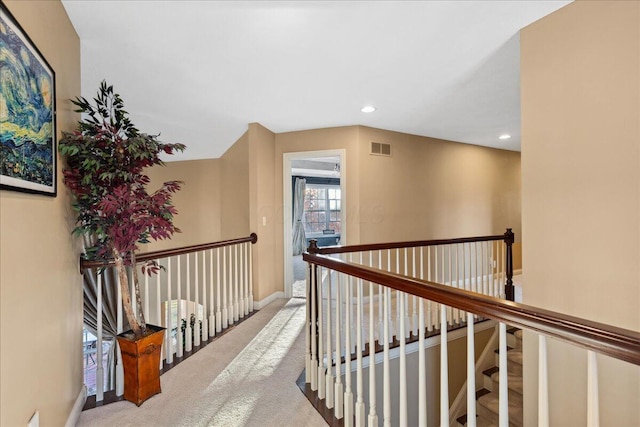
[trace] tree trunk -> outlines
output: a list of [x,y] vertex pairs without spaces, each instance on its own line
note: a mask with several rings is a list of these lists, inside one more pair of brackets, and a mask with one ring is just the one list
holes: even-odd
[[136,298],[136,302],[138,317],[141,329],[142,335],[146,334],[146,322],[140,294],[140,288],[137,271],[137,265],[135,255],[135,253],[131,252],[132,273],[134,284],[134,290]]
[[141,329],[131,305],[131,299],[127,274],[123,259],[119,251],[113,248],[112,252],[113,252],[116,268],[119,276],[122,296],[122,301],[126,316],[130,326],[135,336],[140,338],[141,334]]

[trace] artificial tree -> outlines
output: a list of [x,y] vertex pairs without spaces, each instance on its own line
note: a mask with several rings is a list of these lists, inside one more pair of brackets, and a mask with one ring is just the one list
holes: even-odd
[[[86,249],[86,256],[91,259],[113,259],[119,276],[125,313],[135,338],[146,334],[146,324],[141,302],[135,254],[139,244],[169,238],[179,230],[173,223],[173,217],[177,212],[172,203],[172,195],[179,190],[182,183],[178,181],[165,182],[158,191],[148,194],[147,189],[150,179],[144,172],[146,168],[164,164],[160,157],[161,153],[169,154],[186,149],[183,144],[158,142],[158,136],[141,133],[132,123],[119,94],[115,93],[112,86],[103,81],[92,104],[83,97],[78,97],[72,102],[83,116],[75,132],[64,132],[59,144],[59,150],[66,159],[66,166],[63,170],[64,181],[73,196],[72,205],[77,215],[77,222],[73,234],[94,236],[96,244]],[[137,317],[132,308],[127,266],[132,266],[133,289],[136,295]],[[148,273],[157,273],[159,266],[152,261],[144,264],[142,270]]]

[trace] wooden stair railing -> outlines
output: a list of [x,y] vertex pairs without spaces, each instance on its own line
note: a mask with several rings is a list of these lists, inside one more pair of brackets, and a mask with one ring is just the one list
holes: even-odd
[[[474,349],[474,317],[479,316],[498,321],[500,332],[500,366],[507,366],[506,324],[537,333],[541,342],[540,373],[540,387],[546,387],[546,337],[555,338],[588,350],[589,376],[597,373],[595,353],[600,354],[640,366],[640,333],[590,320],[555,312],[441,284],[375,268],[348,260],[334,258],[329,255],[339,253],[340,248],[327,248],[303,254],[303,258],[310,266],[308,293],[306,380],[312,390],[317,391],[321,401],[347,426],[354,425],[377,424],[379,414],[384,417],[383,424],[398,419],[400,425],[414,424],[408,421],[406,401],[407,393],[406,379],[408,375],[418,377],[418,413],[415,418],[415,425],[426,425],[426,408],[424,358],[422,347],[424,335],[419,333],[420,349],[418,372],[407,372],[402,348],[406,342],[404,333],[399,334],[400,344],[400,389],[392,393],[400,396],[398,413],[390,414],[388,369],[389,365],[387,338],[388,320],[394,316],[388,310],[394,297],[398,302],[398,331],[405,332],[411,321],[406,312],[411,298],[417,298],[419,325],[425,326],[425,305],[433,304],[441,325],[441,362],[447,359],[447,342],[446,333],[451,311],[458,310],[466,314],[467,348]],[[378,378],[373,370],[369,370],[369,382],[384,387],[383,402],[376,402],[375,387],[370,388],[368,398],[362,386],[364,339],[367,333],[370,343],[382,340],[383,352],[383,379]],[[472,350],[467,356],[467,425],[475,425],[476,415],[475,357]],[[500,369],[499,425],[508,426],[507,369]],[[448,412],[447,366],[445,362],[441,370],[441,394],[440,425],[449,425]],[[376,339],[371,331],[376,321],[374,304],[384,309],[382,333]],[[598,392],[590,387],[588,401],[588,417],[597,416]],[[548,425],[548,401],[540,401],[539,420],[542,425]],[[382,245],[368,245],[360,248],[364,250],[381,249]],[[373,360],[375,346],[370,346],[369,360]],[[352,370],[355,366],[357,381],[352,381]],[[364,299],[365,288],[369,289],[368,301]],[[541,389],[540,396],[548,396],[547,390]],[[375,288],[381,286],[383,291],[376,295]],[[362,328],[367,323],[368,333]],[[352,353],[354,342],[357,351]],[[344,372],[339,367],[346,364]]]
[[[249,236],[240,238],[138,254],[136,258],[138,265],[151,260],[156,261],[163,269],[153,277],[141,275],[141,299],[148,322],[166,327],[160,370],[164,373],[254,313],[252,257],[251,245],[257,243],[257,235],[253,233]],[[114,260],[88,260],[80,256],[80,270],[84,276],[84,286],[91,288],[90,293],[95,295],[96,318],[91,328],[96,334],[95,376],[95,395],[88,398],[85,409],[113,401],[121,400],[124,379],[119,352],[112,353],[117,357],[115,368],[115,390],[108,390],[104,380],[105,374],[103,344],[110,340],[105,339],[104,321],[112,317],[116,322],[110,335],[123,332],[124,322],[121,302],[110,308],[104,306],[106,292],[112,290],[117,291],[116,301],[121,301],[117,276],[113,273]],[[108,317],[102,310],[109,310]]]
[[[505,242],[504,260],[493,260],[497,262],[503,261],[504,276],[504,295],[507,300],[514,301],[515,293],[513,283],[513,246],[515,239],[514,233],[511,228],[507,228],[505,233],[501,235],[482,236],[462,238],[409,241],[342,246],[318,247],[316,240],[311,240],[307,252],[321,255],[344,254],[349,254],[367,252],[377,252],[404,249],[413,248],[430,248],[482,243],[483,242]],[[469,250],[470,256],[472,251],[470,246]]]

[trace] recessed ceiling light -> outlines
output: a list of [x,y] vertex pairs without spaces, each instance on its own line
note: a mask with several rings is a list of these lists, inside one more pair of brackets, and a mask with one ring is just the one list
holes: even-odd
[[507,140],[511,138],[511,135],[507,134],[503,134],[499,136],[499,139],[502,140]]
[[372,106],[368,105],[361,108],[361,111],[365,113],[370,113],[376,111],[376,108]]

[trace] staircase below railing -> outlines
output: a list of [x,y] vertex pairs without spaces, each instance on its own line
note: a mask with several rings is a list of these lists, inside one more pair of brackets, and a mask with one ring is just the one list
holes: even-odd
[[[160,365],[161,372],[165,372],[253,313],[252,262],[251,244],[256,244],[257,234],[252,234],[247,237],[136,255],[139,270],[142,263],[153,260],[162,268],[154,277],[139,272],[143,278],[141,285],[141,299],[148,322],[166,328]],[[100,350],[108,340],[116,347],[114,335],[123,332],[125,325],[118,275],[114,274],[112,261],[91,261],[81,258],[80,263],[85,280],[85,299],[90,286],[90,295],[95,295],[94,305],[97,309],[92,329],[96,337],[95,347]],[[124,380],[120,353],[117,349],[112,351],[111,358],[115,359],[110,368],[101,351],[95,353],[96,376],[96,395],[88,399],[85,409],[113,400],[121,400]],[[136,303],[133,299],[132,304],[135,311]]]
[[[497,321],[499,334],[499,367],[497,385],[497,419],[501,427],[517,420],[509,418],[509,367],[515,364],[507,358],[507,324],[537,333],[540,341],[538,423],[544,426],[549,424],[548,396],[546,370],[546,341],[548,336],[587,349],[589,388],[588,392],[588,425],[598,425],[598,402],[596,353],[640,365],[640,333],[497,298],[503,285],[512,286],[511,278],[503,271],[512,264],[510,255],[503,256],[496,238],[514,242],[512,235],[447,241],[411,242],[398,244],[318,249],[312,246],[302,257],[309,265],[307,309],[305,382],[325,408],[346,426],[409,425],[427,426],[436,423],[444,427],[456,421],[449,419],[449,400],[448,334],[451,327],[460,326],[466,328],[467,358],[466,425],[476,426],[477,409],[476,391],[482,387],[476,385],[475,324],[479,317]],[[428,376],[425,343],[429,332],[440,329],[440,371],[438,377]],[[418,340],[417,368],[408,369],[408,341]],[[391,376],[392,360],[396,357],[397,371]],[[439,383],[438,397],[433,395],[434,381]],[[396,356],[390,355],[394,343],[398,348]],[[407,405],[409,398],[415,398],[416,406]],[[398,403],[392,403],[392,396],[398,395]],[[416,379],[415,384],[409,388],[409,379]]]

